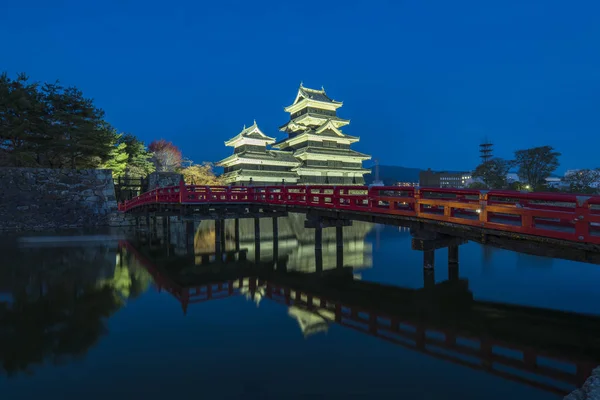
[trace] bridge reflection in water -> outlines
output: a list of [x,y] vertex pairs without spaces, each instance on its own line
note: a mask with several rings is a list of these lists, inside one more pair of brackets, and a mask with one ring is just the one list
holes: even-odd
[[[190,229],[190,224],[176,224],[120,243],[121,258],[133,257],[150,272],[159,291],[167,291],[179,301],[184,314],[192,304],[242,295],[258,304],[264,299],[286,305],[290,316],[296,319],[305,337],[325,330],[334,323],[425,354],[558,394],[564,394],[581,385],[600,361],[600,317],[546,309],[475,300],[466,280],[458,278],[458,246],[465,241],[458,239],[425,239],[414,234],[413,249],[423,250],[423,288],[411,289],[362,281],[358,274],[362,268],[371,268],[371,250],[364,237],[374,226],[365,223],[325,228],[304,223],[304,219],[291,214],[274,222],[264,218],[257,226],[256,220],[204,221]],[[448,280],[436,284],[433,278],[434,249],[448,247]]]

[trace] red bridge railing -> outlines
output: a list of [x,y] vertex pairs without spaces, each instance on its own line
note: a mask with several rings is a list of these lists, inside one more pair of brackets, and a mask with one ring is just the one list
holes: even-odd
[[155,189],[118,205],[120,211],[129,212],[142,207],[163,204],[181,204],[251,203],[319,208],[426,219],[565,240],[583,243],[600,244],[600,196],[589,196],[559,193],[526,193],[511,191],[483,191],[467,189],[422,188],[390,186],[367,187],[363,186],[285,186],[239,187],[182,185]]

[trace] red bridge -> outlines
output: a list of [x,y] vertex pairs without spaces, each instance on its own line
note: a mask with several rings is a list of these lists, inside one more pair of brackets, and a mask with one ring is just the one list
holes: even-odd
[[395,219],[438,223],[491,233],[504,233],[512,236],[524,235],[592,245],[600,245],[600,196],[589,196],[559,193],[526,193],[511,191],[484,191],[464,189],[421,188],[390,186],[367,187],[363,186],[277,186],[255,187],[217,187],[185,185],[182,181],[179,186],[154,189],[119,205],[119,210],[128,213],[146,213],[156,211],[165,211],[182,214],[198,212],[201,205],[252,205],[262,207],[282,208],[289,211],[326,210],[335,212],[337,216],[359,216],[382,217]]

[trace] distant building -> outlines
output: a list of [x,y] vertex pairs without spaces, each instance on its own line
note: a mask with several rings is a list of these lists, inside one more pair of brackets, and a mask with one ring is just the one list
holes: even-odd
[[429,169],[425,171],[420,171],[419,176],[419,185],[422,187],[457,188],[466,188],[472,179],[471,172],[441,171],[433,171]]
[[507,173],[506,179],[508,184],[510,184],[521,181],[517,173]]
[[299,184],[330,184],[361,185],[365,184],[364,175],[371,172],[362,167],[362,162],[371,158],[371,156],[350,149],[350,145],[359,141],[358,137],[347,135],[341,131],[341,127],[348,125],[351,121],[337,117],[337,109],[342,106],[342,102],[335,101],[328,97],[324,89],[318,90],[306,88],[301,84],[293,104],[284,109],[290,114],[290,120],[279,129],[288,134],[287,138],[273,145],[274,148],[292,152],[300,164],[292,169],[299,177]]
[[244,127],[242,131],[233,138],[225,142],[226,146],[234,147],[234,154],[220,161],[216,165],[224,168],[223,180],[226,185],[261,185],[294,184],[298,182],[298,175],[292,171],[299,163],[291,152],[266,149],[268,145],[274,143],[275,139],[267,136],[260,130],[255,121],[253,125],[248,128]]
[[414,187],[419,186],[419,182],[398,182],[397,181],[396,186],[407,187]]

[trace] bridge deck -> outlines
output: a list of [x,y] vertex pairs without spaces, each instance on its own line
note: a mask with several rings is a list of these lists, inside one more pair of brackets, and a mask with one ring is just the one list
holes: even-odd
[[258,207],[278,207],[284,210],[326,210],[361,215],[385,216],[400,219],[415,219],[419,221],[445,223],[481,230],[490,230],[559,240],[575,244],[583,244],[596,251],[600,251],[600,196],[582,196],[573,194],[539,193],[527,193],[504,191],[487,191],[428,188],[398,187],[316,186],[227,187],[214,187],[182,185],[155,189],[119,205],[120,210],[127,213],[138,213],[152,210],[183,215],[197,212],[205,213],[214,205]]

